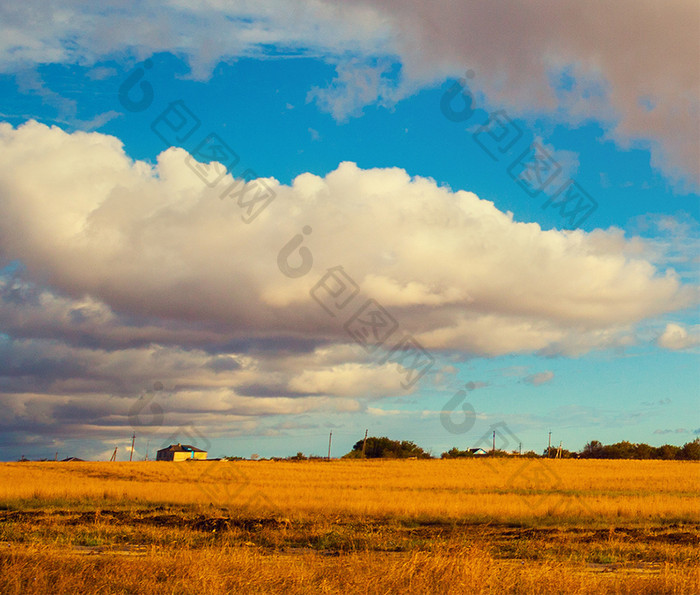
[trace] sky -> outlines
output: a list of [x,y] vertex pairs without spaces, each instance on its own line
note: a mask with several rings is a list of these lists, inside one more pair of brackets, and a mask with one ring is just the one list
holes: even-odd
[[207,449],[210,457],[320,455],[342,456],[365,434],[413,441],[431,453],[493,444],[506,450],[543,451],[548,443],[579,451],[590,440],[682,444],[700,436],[699,222],[700,218],[700,5],[691,1],[621,0],[615,3],[548,0],[525,2],[382,0],[331,2],[316,0],[86,2],[27,0],[0,4],[0,408],[0,460],[76,457],[127,460],[135,434],[134,459],[154,458],[156,449],[178,442]]

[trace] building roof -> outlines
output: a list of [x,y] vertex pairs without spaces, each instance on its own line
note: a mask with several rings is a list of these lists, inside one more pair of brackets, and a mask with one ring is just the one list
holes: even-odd
[[178,444],[169,446],[165,448],[158,450],[159,454],[161,452],[208,452],[198,448],[191,445],[185,445],[178,443]]

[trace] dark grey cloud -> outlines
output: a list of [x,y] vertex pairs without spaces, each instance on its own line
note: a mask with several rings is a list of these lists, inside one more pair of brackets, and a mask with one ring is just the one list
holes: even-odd
[[[390,27],[390,42],[402,61],[406,88],[404,93],[412,93],[417,81],[435,81],[448,74],[461,77],[468,68],[476,72],[473,87],[485,93],[491,103],[526,116],[541,113],[559,113],[572,123],[597,120],[624,149],[634,142],[650,150],[653,163],[673,179],[685,178],[697,187],[700,182],[700,141],[697,134],[700,105],[700,4],[690,1],[672,0],[661,5],[654,0],[623,0],[612,3],[595,0],[591,2],[548,0],[533,2],[476,0],[470,2],[406,0],[351,0],[343,5],[368,7],[377,11]],[[402,94],[384,88],[377,82],[373,97],[374,101]],[[334,98],[339,104],[348,101],[342,92]],[[565,78],[571,83],[566,88],[560,84]]]
[[205,365],[209,369],[215,372],[221,372],[237,370],[241,368],[240,363],[235,359],[231,357],[219,356],[209,360]]
[[293,398],[313,396],[311,392],[302,393],[288,389],[287,385],[277,384],[244,384],[236,387],[236,392],[242,396],[259,397],[282,397]]

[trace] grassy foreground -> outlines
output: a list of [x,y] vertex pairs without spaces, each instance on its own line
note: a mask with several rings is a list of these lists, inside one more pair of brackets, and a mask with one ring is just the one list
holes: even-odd
[[639,460],[477,460],[401,461],[138,463],[0,463],[0,593],[479,593],[700,593],[700,463]]

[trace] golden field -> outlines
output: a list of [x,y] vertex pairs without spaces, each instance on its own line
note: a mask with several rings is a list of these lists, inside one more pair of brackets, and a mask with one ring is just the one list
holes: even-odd
[[0,463],[0,593],[650,593],[700,593],[700,464],[693,462],[616,460],[473,459],[469,460],[366,460],[319,462],[218,461],[191,463]]

